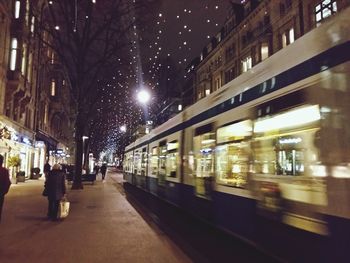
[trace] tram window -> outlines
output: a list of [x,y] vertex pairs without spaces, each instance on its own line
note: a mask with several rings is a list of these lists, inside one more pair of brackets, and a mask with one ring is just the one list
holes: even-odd
[[254,123],[254,139],[252,145],[254,156],[254,172],[258,174],[293,175],[307,175],[312,173],[308,170],[310,166],[319,162],[318,151],[314,144],[316,133],[319,129],[320,112],[317,105],[300,107],[281,114],[258,120]]
[[151,174],[155,176],[157,175],[158,169],[158,149],[157,147],[153,147],[151,152],[150,163],[151,161],[150,167],[151,165]]
[[178,160],[178,140],[170,142],[167,145],[166,167],[166,175],[169,177],[176,177],[177,166]]
[[147,159],[147,152],[146,148],[144,148],[142,149],[141,162],[141,175],[145,176],[146,175]]
[[244,187],[247,182],[248,169],[249,165],[250,145],[249,140],[252,135],[252,123],[249,119],[241,122],[236,123],[217,129],[217,143],[221,145],[216,146],[216,171],[218,184],[219,183],[237,187]]
[[158,184],[161,185],[165,185],[166,169],[166,162],[167,148],[166,141],[161,141],[159,144],[158,161],[159,161],[158,166],[159,167],[158,174]]
[[134,159],[134,171],[135,169],[134,173],[137,174],[141,174],[141,155],[139,150],[137,150],[136,152],[135,150]]
[[207,198],[209,197],[211,190],[211,183],[212,177],[214,173],[214,158],[215,136],[215,132],[207,132],[202,134],[201,134],[194,137],[194,149],[195,171],[195,187],[196,195]]

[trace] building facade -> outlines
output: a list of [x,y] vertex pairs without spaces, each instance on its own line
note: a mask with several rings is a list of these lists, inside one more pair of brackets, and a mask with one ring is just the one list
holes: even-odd
[[19,167],[10,167],[13,177],[17,171],[24,171],[26,176],[30,176],[32,168],[39,167],[43,172],[43,165],[48,158],[52,162],[66,162],[72,136],[72,128],[70,114],[70,99],[68,91],[68,86],[59,64],[55,59],[54,54],[41,39],[44,33],[40,32],[41,15],[44,9],[46,1],[20,0],[13,0],[0,2],[0,54],[0,152],[5,158],[5,165],[9,166],[9,160],[16,155],[21,161]]
[[350,5],[350,1],[346,0],[309,0],[305,1],[293,0],[282,0],[278,1],[270,0],[245,0],[238,4],[232,4],[232,9],[224,25],[221,30],[205,47],[199,57],[200,62],[193,70],[195,76],[194,89],[194,101],[197,101],[212,93],[239,76],[270,56],[292,43],[297,39],[319,25],[329,17]]

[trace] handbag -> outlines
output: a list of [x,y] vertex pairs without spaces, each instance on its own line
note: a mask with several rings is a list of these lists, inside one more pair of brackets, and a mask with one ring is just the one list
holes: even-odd
[[67,199],[64,199],[60,201],[59,205],[59,209],[58,218],[61,218],[62,219],[67,217],[69,213],[70,203]]

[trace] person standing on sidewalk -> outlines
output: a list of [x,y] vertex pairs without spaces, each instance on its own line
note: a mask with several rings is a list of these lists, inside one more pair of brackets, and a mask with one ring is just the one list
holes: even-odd
[[3,164],[4,158],[1,154],[0,157],[0,220],[1,222],[1,217],[4,200],[5,195],[8,193],[11,183],[11,182],[9,178],[9,173],[8,169],[7,169],[2,166]]
[[45,187],[47,195],[48,201],[48,218],[54,221],[57,220],[58,210],[60,201],[64,196],[66,192],[65,179],[65,175],[63,171],[61,171],[61,167],[59,164],[55,164],[54,166],[53,164],[52,170],[49,172],[45,182]]
[[107,167],[105,163],[103,163],[100,169],[102,176],[102,180],[106,179],[105,178],[106,173],[107,169]]
[[45,166],[44,164],[44,169],[45,179],[47,177],[51,169],[51,167],[48,160],[47,159]]

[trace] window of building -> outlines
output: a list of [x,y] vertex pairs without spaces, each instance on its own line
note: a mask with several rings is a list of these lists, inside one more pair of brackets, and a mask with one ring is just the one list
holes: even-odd
[[30,5],[29,0],[26,0],[26,9],[25,18],[26,26],[29,26],[29,22],[30,10]]
[[294,42],[295,40],[294,32],[294,28],[291,28],[289,31],[289,42],[290,44]]
[[55,63],[55,54],[56,53],[52,52],[51,53],[50,63],[53,64]]
[[47,124],[48,122],[48,105],[45,105],[44,120],[44,124]]
[[20,12],[21,2],[19,1],[15,1],[15,5],[14,14],[15,19],[18,19],[20,16]]
[[250,150],[250,139],[252,135],[252,123],[250,120],[247,120],[222,127],[217,130],[217,143],[218,145],[215,150],[216,156],[216,171],[218,184],[219,183],[237,187],[242,187],[246,186],[248,173]]
[[219,77],[215,79],[215,82],[214,91],[218,90],[221,86],[221,77]]
[[34,33],[35,27],[35,16],[32,16],[31,21],[31,25],[30,29],[31,33]]
[[264,60],[269,57],[269,46],[267,42],[263,42],[261,45],[261,60]]
[[28,63],[28,68],[27,79],[30,84],[32,81],[33,64],[33,53],[30,52],[29,54]]
[[27,50],[27,46],[24,42],[23,44],[22,51],[22,58],[21,69],[21,73],[24,77],[26,68]]
[[171,177],[177,177],[177,171],[179,151],[179,145],[177,140],[176,140],[168,143],[167,142],[167,147],[166,166],[166,176]]
[[51,96],[56,96],[56,83],[55,79],[52,79],[51,82],[51,93],[50,91]]
[[283,32],[281,38],[282,36],[281,42],[282,40],[282,48],[283,48],[290,44],[294,42],[295,40],[294,28],[291,28]]
[[245,72],[252,68],[252,57],[250,56],[245,57],[242,61],[242,72]]
[[282,46],[283,48],[287,46],[287,37],[286,33],[283,33],[282,36]]
[[210,94],[210,89],[206,88],[208,89],[205,89],[205,96],[211,95]]
[[17,53],[18,49],[18,42],[16,38],[12,38],[11,42],[10,59],[10,70],[14,71],[16,68]]
[[227,71],[225,73],[225,83],[227,83],[234,79],[235,75],[235,68],[233,67],[231,68]]
[[321,21],[337,12],[337,5],[336,0],[323,0],[318,4],[316,5],[314,10],[315,12],[316,25],[319,26],[321,23]]

